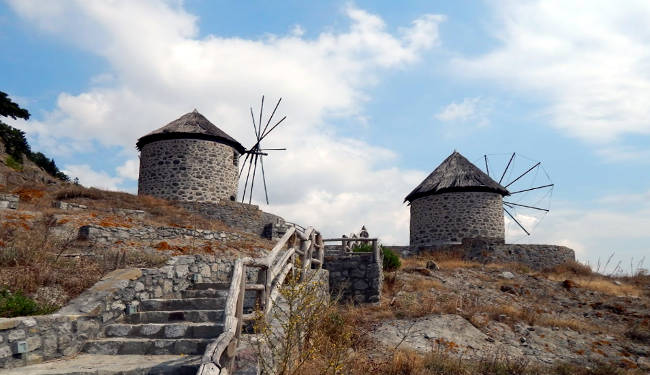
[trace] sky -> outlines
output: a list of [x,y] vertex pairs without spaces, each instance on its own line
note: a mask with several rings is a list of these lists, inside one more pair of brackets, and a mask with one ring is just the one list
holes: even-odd
[[402,199],[455,149],[483,168],[483,155],[488,155],[492,174],[498,176],[513,151],[518,155],[506,181],[539,161],[544,168],[518,182],[524,189],[547,180],[554,184],[552,194],[522,197],[520,203],[535,203],[551,211],[542,217],[520,212],[515,216],[531,226],[530,237],[508,224],[508,241],[557,244],[573,247],[579,260],[595,265],[611,257],[625,270],[636,267],[644,257],[650,258],[650,105],[650,3],[646,1],[403,1],[266,1],[151,0],[61,1],[0,0],[0,89],[32,113],[30,121],[9,121],[25,132],[33,148],[53,158],[64,171],[85,185],[137,193],[138,159],[135,140],[196,108],[216,125],[249,148],[255,140],[248,107],[258,108],[264,94],[267,108],[282,96],[279,112],[288,119],[263,142],[264,147],[287,147],[265,159],[270,206],[263,201],[263,190],[254,190],[254,203],[288,220],[318,227],[327,237],[358,231],[363,224],[386,244],[408,244],[409,208]]

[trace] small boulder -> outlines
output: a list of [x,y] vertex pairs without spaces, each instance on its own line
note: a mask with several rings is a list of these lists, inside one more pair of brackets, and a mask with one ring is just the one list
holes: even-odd
[[500,276],[503,278],[508,279],[512,279],[514,278],[514,274],[512,272],[506,271],[504,272],[502,272]]
[[565,289],[570,290],[576,286],[575,282],[569,279],[567,279],[562,282],[562,285]]
[[512,286],[508,285],[501,285],[500,290],[505,293],[508,293],[516,295],[517,294],[515,290]]
[[426,268],[432,271],[436,271],[440,269],[440,268],[435,261],[432,260],[428,260],[426,264]]

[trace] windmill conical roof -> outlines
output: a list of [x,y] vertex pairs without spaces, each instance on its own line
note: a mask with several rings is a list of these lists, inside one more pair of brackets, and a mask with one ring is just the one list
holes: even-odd
[[188,113],[160,128],[151,132],[140,138],[136,144],[137,148],[139,149],[146,144],[159,140],[176,139],[204,139],[226,144],[234,148],[241,153],[245,152],[245,148],[240,143],[213,124],[204,116],[195,109]]
[[473,191],[491,192],[498,193],[502,195],[509,195],[508,190],[482,171],[459,153],[455,151],[447,158],[427,177],[410,193],[406,196],[405,201],[411,202],[420,197],[448,192]]

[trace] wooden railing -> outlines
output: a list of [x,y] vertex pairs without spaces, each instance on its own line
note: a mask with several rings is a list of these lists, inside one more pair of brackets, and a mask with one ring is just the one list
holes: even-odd
[[[212,342],[208,345],[203,356],[197,375],[225,375],[230,374],[241,336],[243,322],[255,319],[255,313],[243,314],[243,308],[246,289],[257,291],[257,305],[267,318],[280,292],[281,287],[286,277],[295,265],[302,267],[301,277],[305,276],[307,270],[315,266],[319,269],[323,267],[324,253],[324,246],[322,236],[312,227],[302,230],[293,225],[282,237],[267,256],[263,258],[241,258],[236,261],[233,269],[230,287],[224,310],[224,325],[223,332]],[[258,268],[257,281],[253,284],[247,284],[247,267]],[[300,256],[300,262],[296,261]]]

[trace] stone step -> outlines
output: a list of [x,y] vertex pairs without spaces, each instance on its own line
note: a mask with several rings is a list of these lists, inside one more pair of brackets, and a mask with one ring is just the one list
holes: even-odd
[[141,311],[160,311],[193,310],[209,310],[213,309],[215,310],[224,306],[226,299],[225,297],[220,297],[218,298],[194,298],[172,299],[151,299],[142,301],[140,307]]
[[223,330],[223,325],[216,323],[165,323],[161,324],[111,324],[106,326],[104,330],[106,337],[151,338],[149,339],[158,338],[168,339],[177,338],[216,338]]
[[220,282],[218,283],[197,283],[192,285],[187,289],[190,290],[204,290],[209,289],[224,290],[228,290],[230,287],[230,282]]
[[[170,355],[174,354],[195,355],[203,355],[206,347],[213,339],[156,339],[134,338],[103,338],[105,339],[88,340],[83,347],[83,352],[91,354],[120,355]],[[115,361],[119,361],[118,357]]]
[[224,297],[224,298],[228,296],[228,290],[206,289],[202,289],[198,290],[185,290],[181,292],[182,298],[215,298]]
[[221,322],[223,319],[223,310],[181,310],[177,311],[150,311],[140,312],[126,316],[123,322],[132,324],[153,323],[184,322],[194,322],[198,323],[203,322]]
[[71,357],[67,357],[19,368],[0,370],[3,375],[126,375],[195,375],[200,364],[201,356],[173,355],[123,355],[117,358],[113,355],[87,354],[82,353]]

